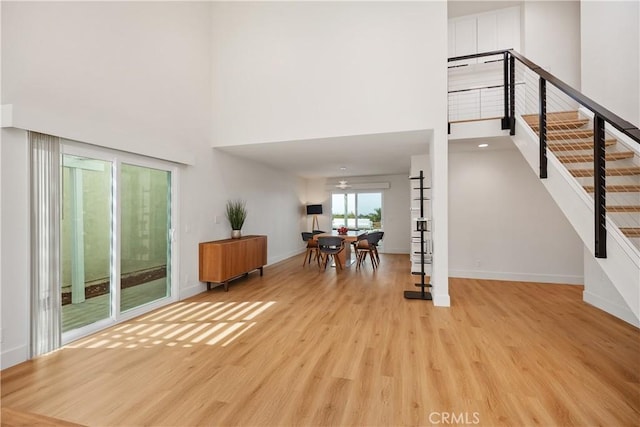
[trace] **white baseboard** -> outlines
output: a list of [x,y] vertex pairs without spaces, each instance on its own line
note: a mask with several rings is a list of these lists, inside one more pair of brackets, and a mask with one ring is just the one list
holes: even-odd
[[435,296],[432,292],[432,298],[434,306],[446,307],[450,307],[451,303],[449,294],[436,294]]
[[301,254],[305,252],[307,248],[303,248],[301,249],[297,249],[289,252],[285,254],[280,254],[276,256],[272,257],[269,258],[267,267],[271,265]]
[[3,347],[0,357],[0,369],[5,369],[23,362],[29,359],[28,348],[26,345],[22,345],[6,351]]
[[498,272],[490,271],[457,270],[449,270],[449,277],[471,278],[478,279],[499,280],[546,283],[563,284],[582,285],[584,284],[584,280],[583,276],[562,275],[555,275],[531,273]]
[[637,318],[629,308],[625,306],[621,306],[592,293],[585,291],[583,293],[583,301],[612,315],[636,327],[640,327],[640,319]]
[[380,249],[380,253],[387,254],[404,254],[409,255],[409,250],[406,248],[400,248],[386,247],[384,246]]
[[179,291],[179,300],[183,300],[194,296],[203,292],[206,290],[206,284],[201,282],[192,285],[185,288],[181,288]]

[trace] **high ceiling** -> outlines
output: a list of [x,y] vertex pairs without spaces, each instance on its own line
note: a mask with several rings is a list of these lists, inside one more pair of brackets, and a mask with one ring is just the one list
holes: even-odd
[[409,172],[411,155],[427,154],[432,137],[432,130],[416,130],[411,131],[313,139],[217,147],[220,150],[236,156],[249,159],[304,178],[316,178],[405,174]]
[[[245,158],[303,178],[339,178],[343,177],[406,174],[410,172],[410,161],[412,155],[428,154],[429,144],[432,140],[432,131],[426,130],[314,139],[217,147],[217,149],[238,157]],[[507,135],[500,137],[448,140],[449,153],[515,149],[513,142]],[[487,147],[479,148],[482,143],[488,143]]]

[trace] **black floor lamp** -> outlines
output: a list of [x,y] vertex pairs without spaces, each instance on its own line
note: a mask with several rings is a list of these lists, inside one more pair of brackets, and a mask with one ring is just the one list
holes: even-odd
[[318,230],[319,228],[319,224],[318,220],[317,215],[321,215],[323,213],[322,206],[321,204],[314,204],[310,205],[306,205],[306,211],[307,215],[313,215],[312,226],[312,231],[314,230]]

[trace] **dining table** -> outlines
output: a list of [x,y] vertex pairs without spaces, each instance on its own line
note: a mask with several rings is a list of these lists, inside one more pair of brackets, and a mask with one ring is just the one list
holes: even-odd
[[359,235],[363,234],[363,231],[353,230],[348,231],[346,234],[340,234],[337,230],[333,230],[330,232],[316,234],[312,237],[315,241],[320,237],[336,236],[342,238],[344,241],[344,248],[341,252],[337,254],[337,259],[343,267],[348,267],[353,264],[351,245],[352,242],[356,241]]

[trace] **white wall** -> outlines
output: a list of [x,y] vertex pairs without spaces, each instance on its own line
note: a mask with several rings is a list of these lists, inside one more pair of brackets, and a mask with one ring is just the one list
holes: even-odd
[[189,162],[194,161],[189,149],[195,145],[208,143],[210,134],[209,120],[211,111],[210,3],[204,2],[2,2],[2,104],[14,104],[14,126],[39,131],[71,139],[175,161]]
[[3,341],[1,345],[0,368],[4,368],[25,360],[29,353],[29,317],[30,313],[29,296],[30,270],[30,238],[29,229],[30,225],[29,204],[29,152],[26,132],[15,129],[1,129],[0,158],[1,188],[0,194],[2,211],[0,227],[2,235],[1,246],[0,309],[3,332]]
[[[199,150],[211,156],[208,118],[211,112],[210,81],[210,16],[208,3],[62,2],[2,2],[2,104],[13,104],[13,126],[40,131],[88,143],[181,162],[190,161],[194,151]],[[2,152],[2,190],[3,206],[2,227],[2,308],[4,341],[2,367],[24,360],[28,354],[29,332],[29,302],[26,294],[29,282],[28,195],[28,150],[25,131],[3,129]],[[202,194],[208,183],[199,181],[180,190],[184,193]],[[181,257],[185,272],[197,268],[197,257]],[[193,223],[193,228],[208,227],[205,223]],[[186,172],[185,182],[190,183],[190,172]],[[197,209],[197,204],[186,208]]]
[[[390,182],[390,188],[384,191],[383,197],[384,227],[384,237],[381,251],[385,253],[393,253],[408,254],[410,251],[410,221],[407,207],[410,206],[410,185],[407,174],[400,175],[384,176],[379,177],[382,182]],[[354,178],[353,183],[358,182]]]
[[525,1],[523,14],[524,20],[524,33],[523,54],[532,61],[568,84],[579,90],[581,82],[580,64],[581,50],[580,0],[572,1]]
[[246,201],[248,216],[242,231],[244,235],[256,234],[267,235],[268,241],[268,264],[272,264],[301,252],[304,247],[299,230],[304,229],[305,216],[302,211],[305,204],[306,184],[304,180],[253,162],[242,159],[214,149],[209,148],[198,153],[198,163],[194,166],[183,166],[181,209],[180,248],[181,252],[181,299],[204,291],[205,285],[198,281],[198,242],[230,238],[231,229],[225,216],[226,200],[239,198]]
[[[181,165],[179,173],[180,221],[177,237],[179,252],[179,297],[184,298],[204,290],[206,286],[198,281],[198,242],[228,237],[230,230],[223,214],[227,198],[246,198],[249,214],[244,234],[265,234],[269,237],[268,263],[276,262],[298,252],[302,243],[298,232],[303,228],[304,181],[254,163],[234,158],[212,149],[210,138],[211,90],[210,3],[126,2],[2,3],[2,103],[14,104],[14,125],[88,143],[193,165]],[[2,296],[2,368],[27,359],[29,331],[28,177],[26,132],[16,129],[2,129],[2,248],[0,292]]]
[[585,94],[623,118],[636,126],[640,126],[640,3],[636,1],[581,1],[581,45],[582,89]]
[[[406,175],[386,175],[351,177],[347,177],[349,184],[370,183],[389,183],[389,188],[381,190],[382,194],[383,229],[385,233],[380,251],[384,253],[393,253],[408,254],[410,250],[410,223],[408,213],[408,209],[410,205],[410,197],[408,175],[408,170]],[[323,215],[318,215],[320,230],[331,230],[331,191],[327,189],[328,183],[334,183],[343,178],[337,177],[333,178],[308,180],[307,193],[309,203],[319,203],[323,205]],[[310,230],[311,219],[307,219],[305,214],[303,230]]]
[[214,145],[220,145],[297,140],[324,137],[368,134],[443,127],[446,122],[446,43],[442,41],[447,28],[446,2],[221,2],[213,4],[213,74],[214,88],[213,123]]
[[[581,1],[581,43],[582,91],[591,98],[613,112],[636,126],[640,126],[640,6],[637,1]],[[625,302],[620,293],[595,260],[589,250],[585,248],[584,259],[585,283],[584,300],[638,327],[637,317]]]
[[476,142],[463,151],[451,150],[449,156],[450,220],[449,224],[450,276],[507,280],[581,284],[583,276],[582,242],[522,156],[514,147],[498,150],[479,149]]
[[[447,140],[445,127],[447,119],[447,43],[443,41],[447,33],[447,2],[268,2],[258,3],[226,2],[213,4],[213,88],[213,146],[307,139],[428,129],[433,129],[434,169],[433,191],[443,202],[434,212],[434,218],[441,226],[436,233],[443,233],[434,243],[441,255],[434,263],[433,272],[439,283],[448,284],[447,243]],[[433,300],[435,305],[450,305],[447,293]]]

